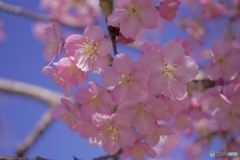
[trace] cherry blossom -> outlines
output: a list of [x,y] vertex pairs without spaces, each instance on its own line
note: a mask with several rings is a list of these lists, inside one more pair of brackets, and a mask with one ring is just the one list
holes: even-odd
[[67,97],[71,96],[72,92],[72,84],[68,83],[61,78],[58,73],[59,70],[55,67],[45,66],[42,70],[43,73],[47,75],[52,77],[52,79],[58,86],[63,88],[64,95]]
[[105,86],[108,87],[112,88],[111,93],[113,100],[117,102],[118,103],[122,102],[125,100],[130,100],[139,99],[143,97],[147,94],[148,90],[147,82],[148,78],[148,70],[146,66],[143,63],[139,62],[133,62],[133,61],[130,56],[127,55],[122,53],[123,54],[119,54],[114,57],[113,62],[112,68],[109,68],[104,71],[102,75],[102,81]]
[[45,48],[44,51],[44,59],[47,61],[53,61],[61,52],[64,41],[61,35],[60,29],[58,24],[55,22],[53,22],[51,26],[46,28],[45,29],[45,35],[47,43]]
[[119,150],[121,146],[129,146],[133,145],[135,139],[135,135],[131,127],[131,120],[126,116],[122,114],[116,113],[112,114],[111,116],[103,114],[97,113],[95,113],[92,118],[92,121],[94,125],[98,128],[99,132],[97,139],[102,142],[103,148],[105,151],[112,155],[116,153]]
[[166,20],[171,21],[176,17],[176,13],[180,4],[180,1],[178,0],[165,0],[161,2],[160,1],[159,10],[160,16]]
[[113,11],[113,13],[107,18],[108,22],[108,25],[114,26],[118,26],[120,23],[120,31],[123,35],[123,36],[127,38],[131,38],[135,39],[137,35],[140,31],[141,27],[148,28],[156,28],[158,24],[159,14],[153,4],[154,0],[146,0],[148,1],[142,0],[117,0],[116,3],[116,7]]
[[111,115],[112,112],[110,107],[112,106],[110,105],[115,105],[115,103],[112,99],[110,94],[105,89],[95,82],[94,81],[90,81],[88,84],[88,88],[82,88],[78,90],[77,91],[75,95],[76,100],[80,103],[82,104],[81,111],[86,119],[90,119],[92,118],[92,114],[96,113],[96,112],[105,114],[110,115]]
[[66,38],[66,43],[64,47],[66,51],[69,56],[74,56],[75,58],[76,64],[81,70],[86,72],[90,70],[93,70],[93,72],[98,73],[104,70],[108,65],[108,57],[112,48],[111,43],[104,38],[104,33],[103,29],[99,26],[89,25],[84,31],[83,35],[76,34],[70,35],[70,36]]
[[58,76],[63,79],[66,83],[75,84],[73,85],[78,86],[84,84],[88,77],[88,73],[83,71],[77,67],[75,63],[74,62],[74,58],[72,57],[68,57],[70,58],[63,58],[58,61],[60,62],[54,63],[54,65],[58,70]]
[[197,76],[198,72],[198,67],[195,61],[190,57],[185,55],[184,49],[183,48],[181,44],[173,42],[170,42],[166,44],[161,48],[161,53],[155,53],[155,58],[150,61],[147,59],[151,59],[148,56],[144,55],[140,59],[145,62],[148,67],[150,71],[150,77],[148,82],[149,86],[149,91],[152,93],[157,94],[161,93],[164,95],[173,99],[177,99],[179,100],[183,98],[186,93],[186,82],[188,82],[192,80]]
[[62,97],[61,102],[62,104],[56,106],[52,108],[51,109],[51,113],[54,118],[66,122],[71,130],[74,130],[77,124],[82,121],[82,115],[81,117],[80,107],[73,104],[70,100],[63,98]]
[[238,75],[239,69],[239,65],[237,61],[240,57],[240,50],[235,48],[230,48],[228,44],[224,41],[223,40],[219,40],[215,42],[212,49],[212,56],[213,60],[205,69],[206,75],[212,80],[217,80],[221,78],[226,81],[233,80]]

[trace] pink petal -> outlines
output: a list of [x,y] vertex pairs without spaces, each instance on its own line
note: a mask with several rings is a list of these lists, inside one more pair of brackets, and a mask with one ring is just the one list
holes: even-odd
[[130,130],[119,130],[118,134],[119,132],[119,136],[120,140],[122,146],[129,146],[134,145],[135,137],[135,135],[132,129]]
[[155,126],[155,122],[153,118],[150,114],[147,113],[142,115],[137,115],[134,120],[134,124],[137,130],[139,130],[139,132],[145,135],[146,134],[153,130]]
[[105,86],[107,87],[114,86],[118,85],[120,81],[120,77],[119,76],[113,69],[114,68],[107,68],[102,74],[102,78],[101,76],[102,82],[104,85]]
[[123,35],[123,36],[127,38],[131,38],[135,39],[138,34],[139,33],[141,29],[141,25],[139,21],[139,20],[134,17],[128,17],[126,20],[121,23],[120,24],[120,31]]
[[97,55],[102,56],[106,56],[110,54],[112,47],[112,46],[111,42],[107,40],[105,38],[101,39],[98,43],[97,50],[100,52],[98,53],[97,54]]
[[221,78],[222,74],[222,72],[220,66],[212,63],[208,65],[207,65],[205,69],[206,76],[211,80],[217,80]]
[[157,9],[154,8],[156,7],[151,6],[153,7],[148,7],[143,9],[142,11],[141,9],[140,16],[142,24],[143,27],[147,28],[152,29],[157,27],[159,18],[160,18]]
[[103,143],[103,149],[108,153],[111,155],[115,154],[120,148],[120,145],[118,141],[117,143],[117,141],[110,138],[109,137],[105,143]]
[[177,66],[176,69],[177,74],[179,74],[179,80],[181,80],[183,82],[188,82],[192,80],[197,76],[199,72],[198,70],[198,66],[193,58],[189,57],[190,56],[185,56],[185,60],[181,62],[183,63],[182,64]]
[[94,40],[92,41],[97,41],[102,38],[104,37],[104,32],[101,26],[97,25],[90,25],[84,30],[84,34],[83,34],[89,41]]
[[113,60],[113,68],[115,72],[120,73],[130,73],[130,70],[133,64],[133,61],[131,57],[125,54],[121,53],[121,54],[116,55]]
[[180,43],[169,41],[171,42],[169,42],[162,47],[161,52],[164,58],[166,58],[167,63],[171,64],[175,64],[181,62],[185,56],[185,52],[183,47]]
[[118,26],[119,24],[120,23],[127,19],[127,11],[124,9],[114,9],[113,13],[106,19],[108,20],[107,24],[113,26]]
[[79,45],[83,43],[84,41],[84,37],[82,35],[78,34],[74,34],[66,38],[64,47],[66,51],[69,56],[74,56],[76,52],[76,50],[80,47],[76,45],[79,44]]
[[186,84],[182,83],[183,82],[172,81],[170,82],[171,83],[165,82],[169,84],[165,84],[162,89],[163,89],[163,93],[164,95],[169,97],[173,99],[176,99],[181,100],[184,96],[186,93]]
[[212,49],[214,57],[215,60],[216,58],[216,56],[223,56],[227,54],[229,49],[228,44],[223,40],[217,40],[213,45]]

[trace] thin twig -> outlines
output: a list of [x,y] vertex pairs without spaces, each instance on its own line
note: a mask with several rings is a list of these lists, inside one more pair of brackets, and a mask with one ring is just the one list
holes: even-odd
[[31,19],[31,20],[40,21],[48,22],[53,21],[57,22],[62,25],[65,26],[77,29],[79,29],[84,30],[82,29],[84,28],[75,26],[65,23],[64,23],[59,20],[48,15],[44,15],[32,12],[32,11],[25,9],[22,7],[6,3],[5,3],[1,1],[0,2],[0,10],[18,15]]
[[28,150],[32,147],[35,142],[36,144],[36,142],[44,132],[50,125],[52,121],[52,117],[50,112],[49,111],[45,113],[44,113],[40,120],[38,122],[35,126],[31,133],[27,136],[23,143],[17,148],[17,157],[23,157]]

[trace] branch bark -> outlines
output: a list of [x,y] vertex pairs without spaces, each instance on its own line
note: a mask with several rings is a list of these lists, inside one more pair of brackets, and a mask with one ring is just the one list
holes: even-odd
[[35,99],[41,101],[45,103],[49,106],[53,106],[57,105],[61,103],[60,100],[63,96],[63,95],[45,88],[34,85],[29,84],[6,79],[0,78],[0,92],[2,92],[14,94],[23,95],[34,98]]
[[25,17],[31,19],[31,20],[40,21],[48,22],[53,21],[57,22],[62,25],[65,26],[77,29],[83,30],[83,28],[81,27],[72,26],[72,25],[64,23],[55,18],[52,17],[48,15],[39,14],[23,8],[23,7],[18,6],[2,2],[1,0],[0,2],[0,10],[10,13]]
[[17,148],[17,157],[23,157],[28,150],[32,147],[35,142],[37,142],[37,141],[44,132],[50,125],[52,121],[52,117],[50,112],[49,111],[45,113],[36,125],[32,131],[26,138],[22,144]]

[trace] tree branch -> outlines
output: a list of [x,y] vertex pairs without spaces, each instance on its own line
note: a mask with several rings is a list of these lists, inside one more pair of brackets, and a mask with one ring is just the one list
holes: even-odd
[[5,79],[0,78],[0,92],[10,93],[14,94],[18,94],[23,95],[34,98],[35,99],[41,101],[45,103],[49,106],[53,106],[57,105],[61,103],[60,100],[63,96],[63,95],[38,86],[33,85],[21,82]]
[[17,157],[23,157],[28,150],[32,147],[35,142],[36,144],[36,142],[44,132],[50,125],[52,121],[52,117],[50,112],[49,111],[44,114],[43,115],[36,125],[32,131],[26,138],[22,144],[17,148]]
[[[53,106],[57,105],[61,103],[60,100],[63,96],[60,94],[49,90],[44,88],[33,85],[15,81],[0,78],[0,92],[3,92],[16,94],[28,96],[33,98],[37,100],[45,102],[49,106]],[[32,132],[28,135],[22,144],[18,147],[17,152],[17,156],[22,158],[25,154],[34,144],[49,126],[52,121],[52,118],[50,113],[48,110],[42,117],[34,128]]]
[[35,13],[29,10],[27,10],[19,6],[17,6],[2,2],[1,0],[0,2],[0,10],[22,16],[28,18],[32,20],[48,22],[53,21],[57,22],[62,25],[65,26],[77,29],[79,29],[83,30],[83,28],[81,27],[72,26],[72,25],[64,23],[55,18],[52,17],[48,15],[41,15],[37,13]]

